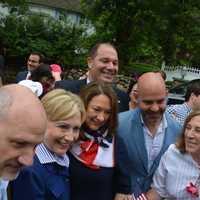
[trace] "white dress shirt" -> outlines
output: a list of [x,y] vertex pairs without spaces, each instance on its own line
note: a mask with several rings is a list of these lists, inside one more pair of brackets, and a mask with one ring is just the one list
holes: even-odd
[[0,200],[7,200],[7,188],[9,181],[4,180],[0,179]]

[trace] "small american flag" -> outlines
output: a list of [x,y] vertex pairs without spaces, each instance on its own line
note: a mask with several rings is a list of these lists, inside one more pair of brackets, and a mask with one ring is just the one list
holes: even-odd
[[133,200],[148,200],[144,193],[141,194],[137,197],[136,198],[133,194]]

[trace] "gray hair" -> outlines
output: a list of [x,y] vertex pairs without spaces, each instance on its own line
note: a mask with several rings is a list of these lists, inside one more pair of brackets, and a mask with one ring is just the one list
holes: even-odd
[[1,89],[0,92],[0,120],[4,118],[7,115],[10,108],[13,102],[13,98],[12,98],[11,94],[3,89]]

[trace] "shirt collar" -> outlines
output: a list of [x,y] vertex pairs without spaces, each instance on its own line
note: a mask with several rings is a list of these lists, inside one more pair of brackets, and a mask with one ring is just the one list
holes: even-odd
[[187,110],[187,112],[191,112],[192,110],[192,109],[187,103],[186,101],[183,105],[184,105]]
[[[168,125],[167,122],[167,118],[166,120],[165,112],[162,117],[162,119],[160,123],[159,128],[162,127],[162,130],[166,129]],[[140,114],[140,118],[141,118],[142,125],[146,127],[145,123],[144,122],[142,114]]]
[[52,163],[56,162],[58,165],[66,167],[69,167],[69,159],[67,155],[66,154],[62,156],[58,156],[54,153],[48,150],[46,146],[42,143],[40,144],[36,147],[36,151],[35,152],[38,158],[42,165],[43,164]]
[[88,84],[92,81],[88,78],[90,77],[87,77],[86,82]]

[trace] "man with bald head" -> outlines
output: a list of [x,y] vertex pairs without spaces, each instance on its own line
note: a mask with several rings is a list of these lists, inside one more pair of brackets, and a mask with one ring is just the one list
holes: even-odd
[[0,87],[0,199],[7,199],[6,194],[6,189],[8,180],[12,180],[16,178],[20,171],[23,166],[27,166],[32,165],[34,153],[35,146],[41,142],[46,129],[46,115],[42,105],[35,94],[29,89],[25,87],[15,84]]
[[12,85],[8,85],[0,88],[0,177],[5,179],[10,180],[14,179],[17,175],[22,167],[25,166],[32,165],[33,158],[35,146],[41,142],[43,138],[44,133],[46,129],[46,115],[41,103],[33,92],[29,89],[23,86],[14,84]]
[[33,92],[29,89],[23,86],[15,84],[11,85],[8,85],[0,88],[0,178],[8,180],[12,180],[16,178],[20,170],[23,166],[27,166],[32,165],[35,146],[43,141],[43,136],[46,129],[46,115],[41,103]]
[[152,182],[152,178],[155,171],[158,166],[161,157],[171,143],[175,142],[177,136],[180,132],[180,126],[175,122],[172,119],[165,111],[167,98],[167,90],[163,79],[158,73],[148,72],[141,76],[138,81],[138,93],[137,97],[138,107],[137,109],[125,112],[119,115],[119,126],[116,141],[116,154],[117,158],[116,161],[119,168],[119,172],[117,192],[121,194],[116,194],[116,200],[123,199],[124,195],[123,194],[133,194],[137,197],[149,190]]

